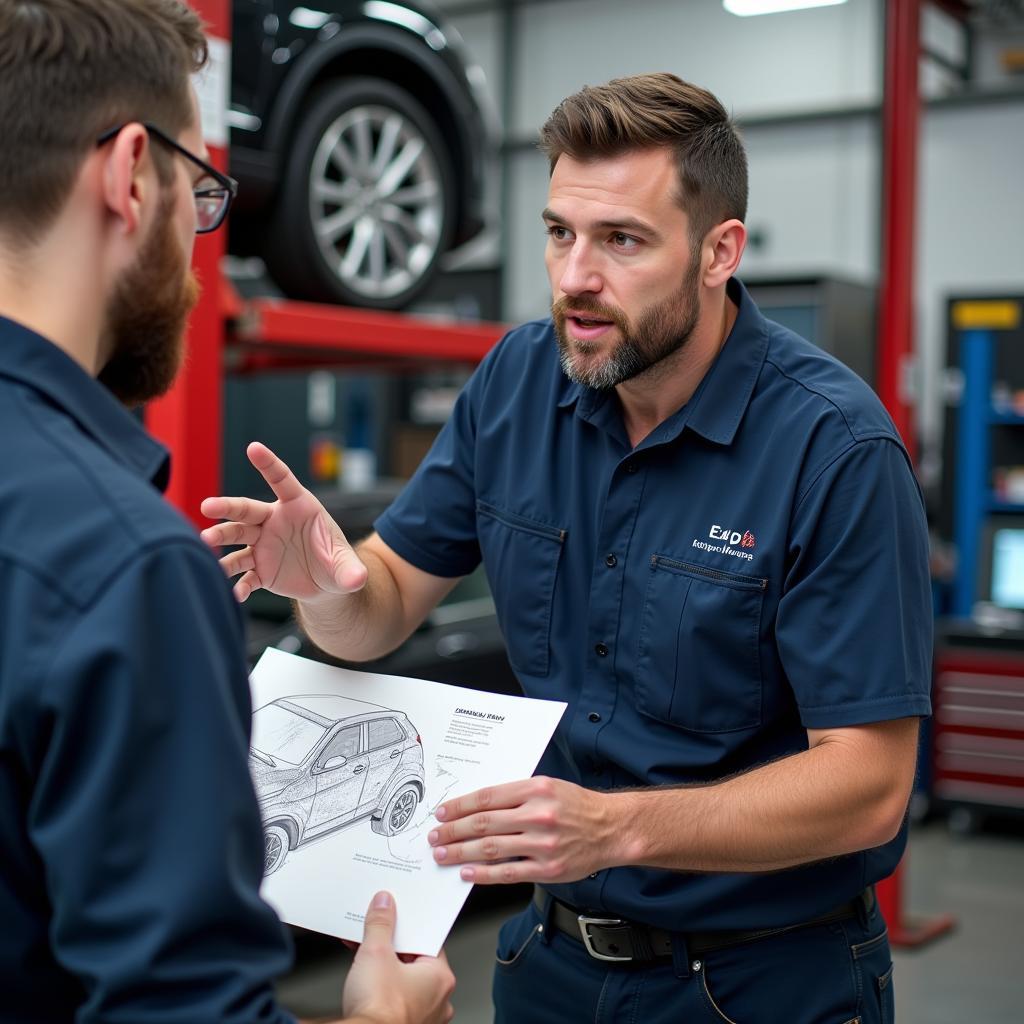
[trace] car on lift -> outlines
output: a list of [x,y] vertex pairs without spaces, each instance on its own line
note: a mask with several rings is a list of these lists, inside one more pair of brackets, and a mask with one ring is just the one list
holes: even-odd
[[267,876],[282,867],[289,850],[369,816],[372,831],[384,836],[396,835],[408,826],[426,791],[421,737],[404,713],[358,700],[330,695],[295,695],[267,703],[253,712],[249,767],[260,806],[264,835],[264,872]]
[[497,132],[481,69],[472,61],[458,33],[423,0],[321,0],[307,7],[287,0],[233,0],[229,170],[242,184],[230,225],[229,251],[238,256],[261,256],[274,282],[290,297],[384,309],[405,307],[428,285],[445,253],[480,234],[485,224],[484,178]]

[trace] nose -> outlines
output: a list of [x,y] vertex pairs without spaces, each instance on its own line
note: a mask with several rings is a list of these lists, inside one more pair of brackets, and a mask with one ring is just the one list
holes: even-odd
[[565,295],[576,296],[586,293],[599,293],[602,287],[602,280],[591,249],[585,242],[577,240],[565,257],[558,283],[559,290]]

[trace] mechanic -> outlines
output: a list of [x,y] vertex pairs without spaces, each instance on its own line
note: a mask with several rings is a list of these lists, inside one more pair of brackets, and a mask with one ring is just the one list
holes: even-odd
[[308,635],[329,653],[355,660],[377,657],[402,642],[458,580],[483,560],[513,666],[527,695],[567,701],[568,708],[535,778],[474,792],[441,805],[430,838],[436,860],[478,884],[535,882],[535,901],[501,930],[493,991],[498,1023],[733,1020],[772,1024],[876,1024],[894,1013],[890,951],[872,885],[892,872],[904,849],[920,717],[929,713],[931,621],[924,508],[906,451],[879,400],[860,378],[816,347],[763,317],[736,276],[746,239],[747,163],[739,134],[715,96],[670,74],[650,74],[584,89],[559,104],[540,134],[552,170],[544,221],[553,316],[514,329],[485,357],[416,475],[357,550],[269,449],[253,444],[249,456],[279,500],[208,499],[203,512],[230,521],[204,531],[207,542],[245,545],[222,559],[241,600],[260,585],[293,597]]
[[[206,43],[196,14],[177,0],[0,0],[0,437],[0,851],[0,1019],[20,1024],[60,1021],[200,1024],[292,1021],[275,1001],[272,980],[289,966],[288,938],[276,915],[259,897],[264,841],[247,762],[250,708],[241,616],[215,560],[187,522],[159,496],[168,478],[168,456],[127,409],[167,390],[181,361],[186,318],[197,292],[188,267],[195,233],[219,226],[233,195],[233,182],[209,166],[189,76],[205,63]],[[342,998],[350,1024],[449,1021],[452,973],[441,957],[402,962],[393,949],[395,901],[380,892],[367,913],[364,938]]]

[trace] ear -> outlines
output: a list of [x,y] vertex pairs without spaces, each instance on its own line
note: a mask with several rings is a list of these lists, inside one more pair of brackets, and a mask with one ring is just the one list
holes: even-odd
[[744,224],[736,219],[731,219],[717,225],[709,231],[705,239],[704,247],[705,253],[710,249],[711,259],[705,270],[703,280],[706,287],[713,288],[722,285],[731,277],[735,275],[746,244],[747,234]]
[[102,169],[101,181],[102,195],[108,215],[116,224],[117,233],[126,236],[136,234],[140,229],[145,204],[150,200],[150,191],[156,188],[155,169],[152,165],[148,134],[141,124],[133,123],[126,126],[110,144]]

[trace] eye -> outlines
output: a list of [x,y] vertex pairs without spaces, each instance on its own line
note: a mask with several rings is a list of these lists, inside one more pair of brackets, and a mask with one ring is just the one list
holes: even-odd
[[546,227],[546,232],[550,238],[556,241],[566,241],[570,236],[570,231],[562,225],[552,224]]
[[611,237],[613,244],[617,247],[628,251],[637,248],[641,242],[634,237],[621,232],[615,232]]

